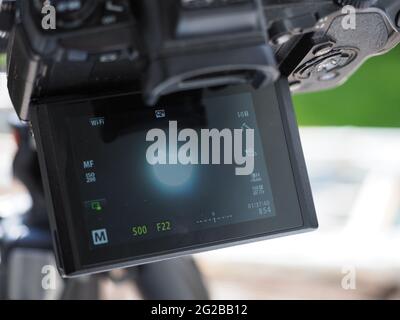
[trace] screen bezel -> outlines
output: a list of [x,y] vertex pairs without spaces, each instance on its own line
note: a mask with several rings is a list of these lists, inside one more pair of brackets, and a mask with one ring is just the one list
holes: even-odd
[[[79,202],[70,199],[81,199],[76,193],[78,188],[70,187],[76,183],[76,175],[70,173],[74,170],[72,152],[65,147],[70,145],[66,134],[67,118],[74,116],[101,116],[101,111],[112,112],[112,108],[126,108],[127,102],[141,101],[141,95],[128,95],[91,99],[78,99],[65,102],[51,102],[34,107],[32,122],[36,137],[50,214],[50,222],[56,243],[58,260],[63,275],[76,275],[96,271],[103,271],[119,266],[133,265],[226,246],[316,228],[317,222],[299,137],[288,86],[286,80],[281,80],[273,86],[257,90],[252,89],[247,86],[231,87],[220,90],[203,90],[201,94],[204,98],[250,92],[253,99],[255,113],[264,150],[276,211],[275,217],[197,231],[184,235],[173,235],[170,239],[160,238],[147,241],[146,246],[135,248],[133,243],[109,247],[102,247],[91,250],[87,244],[87,232],[77,218],[77,212],[82,209]],[[176,97],[185,97],[184,93]],[[168,99],[180,99],[174,97]]]

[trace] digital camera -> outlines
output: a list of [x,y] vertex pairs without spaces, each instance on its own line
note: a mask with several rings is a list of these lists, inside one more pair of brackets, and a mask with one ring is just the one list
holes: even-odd
[[150,262],[232,245],[315,229],[318,225],[291,100],[291,93],[328,89],[341,84],[369,57],[387,52],[400,42],[400,2],[395,0],[125,0],[46,0],[18,1],[2,0],[0,15],[0,47],[7,48],[7,68],[9,93],[19,118],[31,124],[37,146],[58,265],[64,277]]

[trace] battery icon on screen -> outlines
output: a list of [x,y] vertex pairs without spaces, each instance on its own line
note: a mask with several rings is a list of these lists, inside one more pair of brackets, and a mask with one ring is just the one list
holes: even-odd
[[104,207],[105,207],[106,201],[105,199],[98,199],[100,200],[96,200],[86,201],[85,204],[85,208],[93,212],[99,212],[103,211]]

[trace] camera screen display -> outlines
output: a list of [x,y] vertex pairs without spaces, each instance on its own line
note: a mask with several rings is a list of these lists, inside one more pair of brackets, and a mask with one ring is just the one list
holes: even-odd
[[[175,234],[190,234],[195,231],[220,227],[254,220],[272,218],[276,214],[270,182],[251,94],[247,92],[225,96],[205,98],[199,103],[187,105],[175,104],[161,105],[155,108],[123,108],[124,112],[113,114],[102,114],[68,118],[68,134],[73,152],[73,159],[81,206],[82,221],[86,227],[90,247],[94,250],[102,246],[111,246],[129,242],[138,245],[155,238],[171,237]],[[187,117],[186,113],[191,113],[193,117]]]
[[167,96],[151,107],[144,105],[141,94],[134,94],[91,99],[80,99],[43,104],[35,107],[32,119],[44,183],[59,266],[63,275],[76,275],[151,262],[178,256],[315,228],[317,224],[295,120],[291,107],[288,83],[280,83],[261,90],[253,90],[246,86],[224,88],[217,90],[201,90]]

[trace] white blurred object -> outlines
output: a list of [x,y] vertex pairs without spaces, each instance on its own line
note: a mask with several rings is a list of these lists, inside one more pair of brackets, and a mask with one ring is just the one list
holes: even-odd
[[10,101],[9,94],[7,88],[7,78],[5,74],[0,72],[0,109],[10,109],[12,106],[11,99]]
[[32,202],[31,198],[28,193],[17,193],[15,194],[0,195],[0,218],[14,217],[26,213],[30,209]]
[[12,181],[12,161],[14,156],[15,150],[15,145],[10,134],[0,134],[0,189],[6,187],[10,185]]

